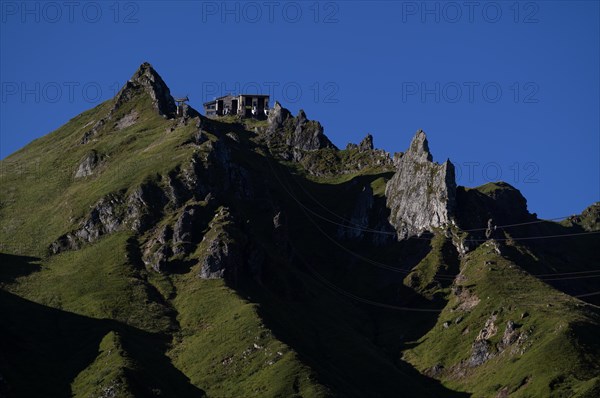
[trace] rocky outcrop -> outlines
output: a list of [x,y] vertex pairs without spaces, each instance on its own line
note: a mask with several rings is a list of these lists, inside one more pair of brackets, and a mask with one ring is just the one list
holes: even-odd
[[600,230],[600,202],[596,202],[590,206],[585,209],[580,215],[571,216],[562,222],[562,224],[569,226],[577,225],[586,231],[596,231]]
[[486,321],[484,326],[480,331],[473,344],[471,350],[471,355],[466,364],[470,367],[476,367],[486,362],[490,359],[498,355],[507,353],[511,355],[522,355],[527,347],[528,334],[519,331],[517,325],[511,320],[507,321],[503,334],[498,344],[494,346],[489,340],[498,333],[498,325],[496,325],[497,316],[494,312]]
[[227,208],[221,207],[209,225],[210,231],[205,235],[201,244],[204,248],[203,252],[205,255],[201,260],[200,270],[198,276],[203,279],[214,279],[227,277],[234,280],[243,263],[242,250],[243,244],[241,234],[235,225],[233,220]]
[[198,232],[195,227],[199,227],[197,223],[201,215],[201,209],[199,205],[188,205],[183,210],[176,222],[173,229],[173,252],[175,255],[179,254],[190,253],[196,239]]
[[452,222],[454,216],[456,187],[454,168],[453,164],[448,160],[442,164],[433,163],[426,136],[423,131],[418,131],[412,141],[408,150],[397,162],[396,172],[386,186],[387,205],[391,212],[389,220],[398,233],[399,240],[414,236],[420,236],[423,232],[432,230],[439,227],[444,227]]
[[295,119],[295,128],[294,132],[286,137],[286,144],[292,147],[306,151],[327,148],[336,148],[323,133],[323,128],[319,122],[309,120],[303,110],[300,110]]
[[174,224],[160,225],[154,231],[146,242],[143,247],[142,259],[146,266],[153,268],[156,272],[169,272],[174,270],[181,263],[181,259],[191,254],[196,248],[202,236],[202,232],[206,227],[206,223],[204,215],[206,214],[206,207],[199,204],[190,204],[183,207]]
[[123,192],[112,193],[99,200],[92,208],[88,215],[79,223],[79,227],[60,237],[50,245],[49,250],[54,254],[68,250],[78,250],[82,244],[95,242],[102,236],[128,228],[138,233],[144,232],[158,220],[166,201],[163,191],[155,184],[150,182],[141,185],[126,197]]
[[92,175],[100,160],[98,153],[94,150],[92,150],[83,157],[79,164],[77,169],[75,173],[75,178],[80,178]]
[[164,81],[160,76],[148,62],[144,62],[119,92],[115,97],[113,110],[115,110],[141,92],[147,93],[152,100],[152,106],[160,115],[169,116],[173,116],[176,112],[176,105],[168,87]]
[[367,136],[360,142],[358,146],[358,150],[361,152],[373,150],[374,148],[373,140],[373,136],[371,134],[367,134]]
[[269,112],[268,119],[268,123],[267,134],[274,134],[278,131],[284,130],[289,125],[293,124],[293,118],[291,114],[288,109],[282,107],[280,103],[276,101],[273,108]]
[[167,225],[160,228],[146,244],[143,251],[142,259],[145,264],[158,272],[162,272],[168,269],[168,260],[173,254],[170,243],[173,237],[173,231],[171,227]]
[[117,130],[121,130],[131,126],[134,125],[137,121],[139,117],[139,113],[135,109],[130,112],[117,121],[115,125],[115,129]]
[[164,207],[168,200],[163,190],[156,184],[152,182],[148,182],[141,185],[132,192],[127,199],[124,218],[133,230],[139,233],[146,231],[158,220]]
[[297,116],[293,117],[289,111],[281,106],[277,101],[272,109],[270,110],[268,118],[268,125],[266,131],[266,138],[270,147],[276,148],[282,145],[286,147],[279,154],[290,159],[299,160],[302,156],[302,151],[312,151],[320,149],[329,148],[337,149],[324,133],[323,128],[319,122],[309,120],[303,110],[300,110]]
[[492,337],[497,333],[497,327],[495,324],[497,317],[494,313],[487,319],[483,328],[481,329],[472,346],[471,355],[467,362],[469,366],[473,367],[478,366],[495,356],[495,354],[492,348],[493,347],[489,340]]
[[78,228],[60,237],[50,245],[50,251],[55,254],[67,250],[74,250],[79,249],[82,244],[96,241],[99,237],[116,231],[120,229],[125,221],[121,209],[124,202],[122,194],[118,193],[116,194],[110,194],[100,200],[94,205],[87,218],[83,220]]

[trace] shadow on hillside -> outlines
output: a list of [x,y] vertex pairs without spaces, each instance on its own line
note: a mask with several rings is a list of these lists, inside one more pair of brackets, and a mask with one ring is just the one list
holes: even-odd
[[[555,236],[559,237],[548,239],[517,240],[515,244],[503,246],[503,254],[512,261],[528,272],[555,288],[567,294],[574,296],[596,293],[600,290],[600,278],[592,277],[600,264],[600,253],[597,249],[598,243],[598,235],[584,235],[560,237],[560,235],[586,232],[577,225],[568,227],[552,222],[543,222],[538,224],[511,230],[511,235],[516,237]],[[591,304],[600,305],[600,295],[583,296],[579,298]]]
[[[432,304],[413,290],[403,285],[402,280],[405,274],[379,269],[346,251],[331,240],[339,226],[320,219],[310,221],[311,212],[304,212],[298,202],[325,216],[328,208],[341,216],[353,210],[348,198],[358,194],[364,186],[378,179],[382,174],[359,177],[339,184],[319,184],[302,179],[303,188],[289,181],[293,177],[275,178],[271,189],[280,191],[272,197],[287,198],[275,205],[285,214],[285,228],[278,237],[263,236],[262,243],[268,254],[259,276],[250,274],[227,283],[243,297],[252,297],[259,305],[259,315],[275,336],[295,350],[302,361],[315,371],[320,382],[329,387],[335,396],[352,397],[381,397],[394,396],[427,397],[466,397],[470,395],[446,389],[437,381],[421,374],[410,365],[400,360],[402,342],[421,337],[436,324],[438,313],[406,312],[376,307],[350,298],[346,293],[380,303],[419,308],[431,308]],[[395,268],[412,267],[424,258],[429,251],[421,242],[410,248],[396,243],[368,252],[368,246],[344,241],[344,246],[354,251],[360,251],[363,256],[392,264]],[[245,235],[255,238],[265,231],[248,228]],[[269,215],[246,212],[245,216],[260,219]],[[288,244],[280,242],[288,235]],[[407,262],[398,262],[398,256]]]
[[39,397],[71,397],[71,384],[78,374],[91,364],[97,356],[100,342],[107,333],[114,330],[121,338],[123,348],[129,357],[134,360],[136,367],[126,372],[128,383],[136,396],[152,396],[159,389],[164,396],[191,397],[201,397],[205,395],[203,391],[191,385],[186,377],[174,367],[165,355],[169,339],[162,335],[150,333],[128,326],[116,321],[95,319],[52,308],[29,301],[6,291],[0,290],[0,311],[2,318],[0,325],[0,372],[4,385],[0,384],[0,395],[10,397],[24,396]]
[[19,277],[26,276],[41,269],[41,267],[38,263],[41,258],[25,256],[2,253],[0,253],[0,283],[11,283]]

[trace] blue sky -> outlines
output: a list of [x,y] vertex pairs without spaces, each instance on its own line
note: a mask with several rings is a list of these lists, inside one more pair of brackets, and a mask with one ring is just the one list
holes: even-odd
[[598,1],[481,1],[477,2],[349,1],[260,1],[256,2],[186,1],[61,2],[1,1],[1,71],[0,157],[4,157],[68,121],[71,117],[112,97],[143,61],[151,62],[175,94],[188,94],[192,105],[200,111],[202,102],[230,91],[261,91],[272,95],[295,114],[300,109],[323,124],[326,133],[339,148],[372,132],[376,146],[392,152],[405,150],[417,129],[426,130],[435,161],[450,159],[457,165],[459,185],[472,186],[500,179],[517,186],[528,199],[529,210],[547,219],[577,213],[600,198],[600,10]]

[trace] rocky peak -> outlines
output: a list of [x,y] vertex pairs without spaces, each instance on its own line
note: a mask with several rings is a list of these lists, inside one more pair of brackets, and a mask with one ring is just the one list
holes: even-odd
[[285,108],[283,108],[279,102],[275,101],[274,107],[269,111],[268,120],[268,132],[274,132],[278,129],[283,127],[284,122],[291,116],[290,112]]
[[442,227],[450,223],[454,216],[456,204],[456,191],[455,172],[453,164],[448,160],[442,164],[433,163],[425,133],[419,130],[414,137],[407,152],[395,161],[396,171],[394,175],[386,185],[386,200],[387,206],[390,210],[390,222],[397,230],[399,239],[420,235],[426,231],[431,231],[435,228]]
[[170,116],[176,113],[176,105],[168,87],[161,77],[148,62],[144,62],[133,75],[118,93],[115,99],[115,107],[118,108],[122,103],[127,101],[140,92],[146,92],[152,99],[154,108],[160,115]]
[[304,110],[302,109],[300,109],[297,116],[296,117],[297,123],[300,124],[306,122],[308,119],[306,114]]
[[[125,104],[135,98],[144,93],[150,96],[153,108],[157,113],[165,117],[174,117],[177,111],[177,107],[168,87],[161,77],[152,67],[149,63],[144,62],[116,95],[113,101],[113,105],[108,113],[94,124],[92,128],[84,133],[81,139],[80,143],[85,144],[89,142],[102,130],[112,127],[112,130],[120,130],[133,124],[137,121],[139,114],[135,110],[127,115],[120,115],[122,120],[118,120],[119,116],[119,109]],[[196,111],[186,106],[184,113],[185,116],[200,116]]]
[[374,150],[373,137],[371,134],[367,134],[367,136],[362,140],[358,146],[359,151],[364,152],[362,151]]
[[419,162],[432,162],[433,158],[429,150],[428,140],[424,131],[419,129],[412,140],[408,150],[405,155],[406,156],[411,158],[411,160]]
[[277,101],[270,112],[268,119],[268,126],[266,130],[267,138],[271,144],[283,143],[287,146],[294,150],[308,151],[326,148],[336,148],[334,144],[327,138],[320,123],[316,121],[309,120],[304,110],[300,110],[297,116],[293,117],[289,111],[281,106]]

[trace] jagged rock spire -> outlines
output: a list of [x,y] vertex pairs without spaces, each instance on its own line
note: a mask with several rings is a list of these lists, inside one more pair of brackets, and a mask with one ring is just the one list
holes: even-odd
[[386,202],[390,212],[389,222],[396,228],[399,240],[406,238],[419,235],[426,231],[449,224],[454,215],[456,204],[456,191],[455,172],[453,164],[448,160],[442,164],[433,163],[425,133],[420,129],[414,137],[407,152],[396,162],[397,170],[386,186]]
[[406,151],[406,156],[409,156],[412,160],[420,162],[432,162],[433,158],[430,152],[427,138],[425,132],[422,130],[418,130],[412,140],[409,148],[407,152]]

